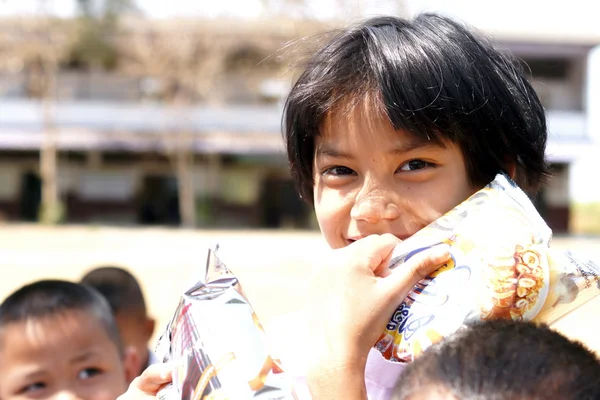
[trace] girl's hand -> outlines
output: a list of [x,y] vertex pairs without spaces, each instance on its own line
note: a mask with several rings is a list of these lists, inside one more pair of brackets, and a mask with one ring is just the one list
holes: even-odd
[[314,399],[327,398],[366,399],[364,383],[364,371],[368,354],[381,335],[392,314],[416,283],[447,262],[450,257],[447,245],[442,245],[422,252],[392,271],[388,267],[393,250],[400,240],[390,234],[367,236],[341,249],[331,251],[331,255],[321,267],[314,271],[308,305],[309,345],[314,353],[309,366],[308,383]]

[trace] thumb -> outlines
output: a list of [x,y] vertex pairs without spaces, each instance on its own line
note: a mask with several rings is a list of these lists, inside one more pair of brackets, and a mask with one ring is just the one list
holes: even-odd
[[155,364],[150,366],[137,378],[132,382],[132,386],[147,394],[155,394],[164,385],[172,381],[173,364],[169,363],[165,363],[163,364]]
[[382,235],[371,235],[355,242],[346,248],[347,250],[352,252],[352,258],[358,265],[367,267],[371,271],[375,273],[389,262],[394,249],[400,241],[393,234],[384,234]]
[[419,281],[423,279],[446,263],[450,258],[450,250],[448,244],[442,244],[423,251],[412,257],[402,265],[393,270],[391,274],[383,280],[387,286],[385,290],[397,296],[401,294],[404,298],[408,293]]

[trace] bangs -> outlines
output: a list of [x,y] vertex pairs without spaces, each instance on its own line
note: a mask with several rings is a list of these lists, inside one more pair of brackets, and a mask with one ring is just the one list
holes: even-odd
[[356,124],[358,119],[366,126],[366,130],[360,134],[371,134],[376,136],[377,132],[390,127],[398,132],[401,131],[427,140],[432,141],[441,147],[446,147],[445,143],[448,141],[447,135],[443,135],[432,125],[431,129],[412,130],[408,129],[408,122],[403,118],[400,122],[391,120],[389,109],[383,101],[381,92],[372,90],[348,94],[344,97],[337,95],[335,101],[331,101],[330,105],[322,118],[317,131],[318,136],[323,135],[328,129],[325,127],[331,125],[334,118],[337,123],[347,125],[348,129],[352,129],[351,127]]
[[[310,62],[307,71],[312,71],[296,84],[292,100],[304,110],[295,115],[310,116],[301,129],[308,136],[319,135],[319,126],[332,112],[348,114],[360,106],[367,112],[386,116],[395,130],[402,130],[440,142],[444,140],[460,141],[466,116],[471,124],[474,112],[487,103],[485,87],[474,85],[474,78],[481,75],[462,46],[454,45],[440,34],[440,27],[414,26],[404,29],[400,26],[389,24],[386,19],[342,37],[345,42],[323,48]],[[447,43],[447,46],[436,46],[431,43]]]
[[464,38],[459,38],[455,30],[443,25],[445,21],[433,21],[427,20],[405,26],[390,24],[384,20],[362,29],[364,43],[362,47],[363,53],[358,62],[364,65],[364,71],[370,74],[371,90],[378,90],[381,106],[394,128],[439,141],[447,140],[458,143],[465,139],[463,132],[471,128],[477,110],[487,103],[490,90],[486,90],[480,69],[465,43]]

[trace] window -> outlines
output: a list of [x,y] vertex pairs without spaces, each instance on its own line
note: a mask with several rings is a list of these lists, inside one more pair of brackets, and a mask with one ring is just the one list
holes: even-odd
[[537,79],[567,80],[572,66],[571,60],[564,58],[557,58],[543,58],[523,59],[522,62],[526,72]]

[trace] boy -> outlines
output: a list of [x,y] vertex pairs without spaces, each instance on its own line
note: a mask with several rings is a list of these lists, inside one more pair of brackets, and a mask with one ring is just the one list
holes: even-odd
[[429,349],[413,363],[407,367],[396,387],[392,400],[417,400],[488,399],[507,400],[511,399],[534,400],[544,400],[550,398],[558,400],[590,400],[600,398],[600,362],[595,355],[579,343],[571,341],[546,326],[505,321],[492,321],[486,323],[469,326]]
[[[298,376],[297,389],[301,398],[329,399],[345,390],[345,399],[388,399],[395,382],[405,366],[386,362],[376,351],[370,351],[393,312],[407,292],[409,286],[448,260],[447,250],[439,248],[420,255],[420,259],[391,273],[386,266],[394,246],[446,213],[493,179],[497,173],[506,172],[533,197],[548,171],[544,156],[547,136],[544,108],[516,62],[461,24],[442,16],[423,14],[412,20],[390,17],[373,18],[339,33],[312,57],[288,96],[285,108],[284,131],[291,172],[303,198],[313,205],[321,231],[333,251],[315,271],[307,314],[292,316],[277,336],[287,339],[279,356],[287,370]],[[310,394],[306,392],[301,377],[306,374]],[[392,372],[396,379],[381,379]],[[322,374],[324,364],[331,373]]]
[[55,280],[45,280],[26,285],[9,296],[0,306],[0,398],[4,400],[29,399],[64,399],[113,400],[127,389],[127,383],[135,376],[137,367],[134,353],[124,351],[112,313],[105,299],[92,289],[74,283]]
[[88,273],[81,279],[81,283],[94,288],[106,298],[114,314],[121,337],[125,346],[131,346],[135,348],[141,361],[141,368],[138,372],[138,375],[149,366],[157,362],[155,354],[147,347],[155,328],[155,320],[148,316],[145,300],[139,284],[135,277],[129,272],[122,268],[107,266],[96,268]]

